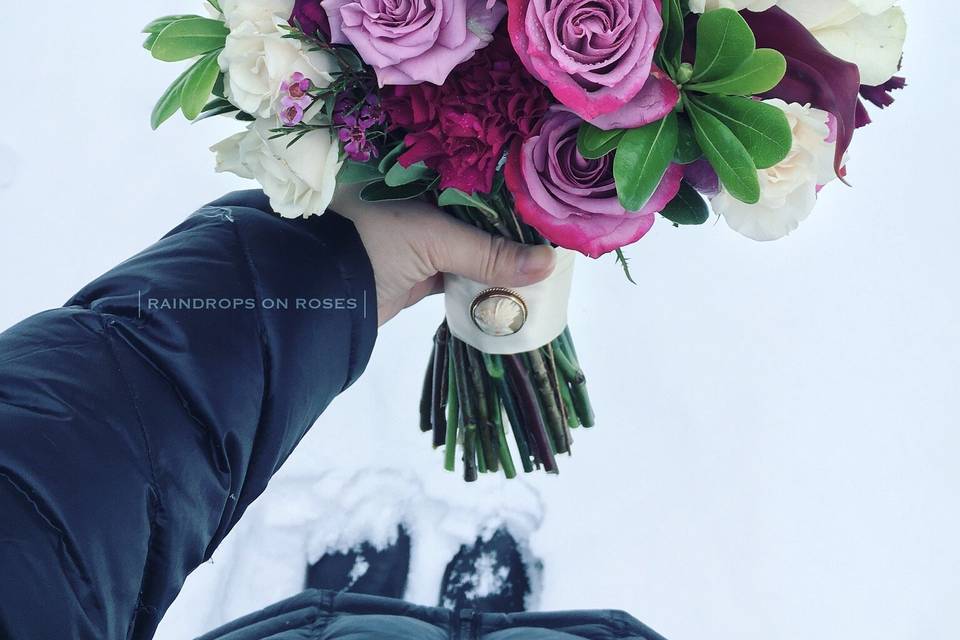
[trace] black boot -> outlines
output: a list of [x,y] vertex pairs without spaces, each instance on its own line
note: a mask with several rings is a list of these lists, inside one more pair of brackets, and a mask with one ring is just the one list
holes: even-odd
[[441,585],[440,606],[452,609],[472,609],[483,612],[510,613],[525,611],[525,600],[531,589],[529,574],[516,541],[506,530],[500,529],[487,542],[479,538],[473,546],[463,546],[447,567]]
[[401,525],[395,544],[383,550],[378,550],[366,542],[346,553],[331,553],[322,557],[307,569],[306,587],[371,595],[400,599],[405,594],[409,572],[411,540],[405,529]]

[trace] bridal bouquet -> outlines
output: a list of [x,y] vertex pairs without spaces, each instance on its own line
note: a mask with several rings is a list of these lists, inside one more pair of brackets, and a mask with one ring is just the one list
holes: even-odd
[[188,120],[227,115],[247,124],[244,130],[214,146],[218,168],[259,182],[277,213],[288,218],[323,214],[338,184],[362,184],[362,200],[427,199],[468,224],[521,243],[549,243],[559,248],[558,268],[545,283],[517,289],[497,288],[451,276],[446,281],[447,317],[436,334],[423,386],[420,425],[445,452],[446,468],[454,472],[459,457],[466,481],[486,472],[517,473],[516,459],[524,471],[557,472],[557,455],[571,451],[573,429],[594,425],[594,414],[565,314],[575,251],[594,259],[613,252],[630,278],[622,248],[642,239],[659,217],[676,226],[705,224],[713,212],[738,233],[762,241],[783,238],[810,215],[824,186],[846,176],[848,151],[856,129],[870,122],[864,101],[886,108],[905,83],[898,73],[907,24],[895,0],[209,0],[208,15],[165,16],[146,26],[146,47],[159,61],[194,61],[161,97],[151,117],[154,129],[180,110]]

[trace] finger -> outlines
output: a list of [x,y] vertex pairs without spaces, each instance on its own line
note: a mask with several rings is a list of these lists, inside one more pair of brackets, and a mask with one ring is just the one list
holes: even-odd
[[441,272],[455,274],[490,285],[509,286],[525,286],[541,281],[551,274],[556,264],[556,255],[551,247],[544,245],[523,245],[498,236],[494,236],[458,221],[445,216],[438,220],[436,232],[430,238],[432,266]]
[[404,308],[412,306],[426,297],[433,295],[438,294],[443,292],[443,280],[442,275],[438,274],[429,279],[421,282],[414,286],[411,290]]

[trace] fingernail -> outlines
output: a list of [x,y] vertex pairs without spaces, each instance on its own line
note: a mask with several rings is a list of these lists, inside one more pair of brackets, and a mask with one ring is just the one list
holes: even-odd
[[530,275],[543,274],[545,278],[552,271],[555,264],[556,258],[554,250],[548,246],[543,245],[539,246],[526,248],[520,253],[518,260],[517,272],[521,275]]

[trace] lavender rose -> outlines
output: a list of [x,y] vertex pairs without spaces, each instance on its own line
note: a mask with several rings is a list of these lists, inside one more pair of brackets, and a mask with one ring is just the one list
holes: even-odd
[[675,164],[669,167],[654,195],[640,212],[629,212],[619,203],[613,173],[613,153],[594,161],[583,158],[577,149],[577,132],[584,121],[565,107],[555,106],[545,116],[540,133],[525,142],[515,144],[508,157],[505,173],[508,188],[514,196],[517,209],[524,221],[534,227],[551,242],[595,258],[636,241],[645,235],[654,223],[654,214],[662,210],[678,192],[683,174],[683,167]]
[[659,0],[507,0],[509,9],[509,31],[517,54],[531,73],[550,88],[556,98],[583,118],[602,128],[639,127],[662,118],[675,106],[680,94],[670,79],[653,65],[653,59],[663,25]]
[[425,82],[442,85],[451,71],[491,41],[493,32],[506,13],[506,5],[496,0],[321,0],[329,19],[332,43],[352,44],[365,62],[375,69],[380,85],[410,85]]

